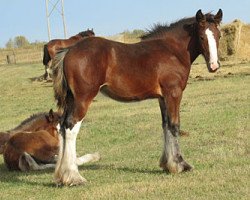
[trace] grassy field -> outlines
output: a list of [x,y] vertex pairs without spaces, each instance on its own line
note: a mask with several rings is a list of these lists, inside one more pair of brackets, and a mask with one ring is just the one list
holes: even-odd
[[[2,157],[0,157],[0,199],[89,199],[204,199],[250,199],[250,159],[249,143],[250,125],[249,121],[250,111],[250,63],[236,64],[224,64],[220,71],[214,74],[209,74],[203,64],[194,65],[191,72],[189,82],[183,97],[181,108],[181,129],[188,132],[190,136],[180,138],[180,144],[184,157],[195,168],[193,172],[178,174],[165,174],[159,167],[159,160],[163,146],[160,111],[157,100],[150,100],[137,103],[123,104],[99,95],[92,104],[81,128],[77,142],[78,155],[99,151],[102,157],[101,161],[80,167],[79,171],[88,181],[87,186],[56,188],[53,182],[53,170],[23,173],[19,172],[9,172],[4,165]],[[43,74],[43,68],[41,64],[28,64],[25,65],[0,66],[0,130],[11,129],[33,113],[48,111],[51,107],[56,110],[51,83],[32,81],[34,77],[38,77]]]

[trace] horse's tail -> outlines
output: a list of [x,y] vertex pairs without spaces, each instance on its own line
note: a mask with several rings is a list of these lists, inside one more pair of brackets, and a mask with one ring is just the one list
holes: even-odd
[[9,140],[10,138],[13,134],[12,134],[8,132],[0,132],[0,154],[3,154],[4,149],[5,145]]
[[44,51],[43,59],[43,63],[46,67],[48,64],[51,59],[50,54],[49,56],[48,46],[46,43],[44,46],[43,52]]
[[58,52],[53,60],[52,65],[53,75],[53,79],[54,85],[53,83],[54,89],[54,96],[57,101],[57,105],[59,109],[59,111],[61,114],[63,110],[64,111],[66,104],[66,97],[68,93],[69,91],[70,93],[66,79],[65,79],[63,67],[64,62],[64,58],[69,49],[64,49],[59,52]]

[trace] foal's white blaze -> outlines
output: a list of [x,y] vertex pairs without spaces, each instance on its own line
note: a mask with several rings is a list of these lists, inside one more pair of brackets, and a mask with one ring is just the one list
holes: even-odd
[[59,132],[60,134],[60,129],[61,127],[59,122],[57,126],[56,126],[58,134]]
[[209,48],[210,60],[209,59],[210,66],[212,70],[217,70],[215,69],[219,68],[218,59],[217,49],[216,40],[215,40],[213,32],[208,28],[209,29],[206,29],[205,33],[207,36]]

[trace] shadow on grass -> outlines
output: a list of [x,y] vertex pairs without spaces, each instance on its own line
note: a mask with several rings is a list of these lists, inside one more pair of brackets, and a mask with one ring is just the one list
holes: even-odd
[[122,167],[117,169],[125,172],[134,173],[152,174],[157,175],[155,174],[160,174],[167,173],[162,170],[156,170],[144,169],[132,168],[126,167]]
[[99,164],[97,165],[93,165],[81,166],[80,165],[79,170],[101,170],[120,171],[130,173],[134,173],[151,174],[168,174],[168,172],[166,172],[160,169],[159,170],[151,169],[146,169],[130,167],[118,167],[111,164],[110,165],[106,165]]
[[[5,183],[9,183],[17,185],[24,185],[35,186],[40,185],[46,187],[52,188],[53,187],[61,188],[60,186],[58,187],[53,181],[53,177],[54,169],[49,169],[38,171],[20,172],[22,171],[9,171],[4,164],[0,164],[0,172],[1,170],[0,178],[1,182]],[[94,171],[101,170],[118,171],[135,174],[138,173],[156,175],[165,174],[169,174],[160,170],[135,168],[133,167],[118,167],[111,164],[110,165],[100,164],[89,164],[91,165],[81,166],[80,165],[79,170],[85,171],[84,170]],[[41,182],[40,177],[41,179],[40,175],[46,175],[51,176],[51,182]],[[31,176],[28,179],[27,176]]]
[[44,77],[42,74],[41,76],[29,78],[30,81],[33,82],[41,82],[45,81],[44,78]]
[[51,180],[53,179],[53,174],[54,170],[52,169],[48,169],[40,171],[20,172],[22,171],[9,171],[4,164],[0,164],[0,169],[1,173],[0,178],[1,182],[5,183],[9,183],[18,185],[22,185],[26,184],[27,185],[34,186],[41,185],[49,187],[56,187],[56,185],[51,181],[51,183],[43,183],[39,182],[39,180],[36,181],[33,177],[31,177],[31,180],[27,180],[26,176],[32,176],[37,177],[35,178],[39,179],[39,175],[42,175],[51,174]]
[[[53,83],[52,79],[47,79],[49,80],[44,79],[44,76],[43,78],[44,75],[41,75],[41,76],[29,78],[29,81],[32,82],[39,82],[43,84],[41,85],[48,84],[45,86],[49,87],[52,87],[51,83]],[[49,84],[51,85],[48,85]]]

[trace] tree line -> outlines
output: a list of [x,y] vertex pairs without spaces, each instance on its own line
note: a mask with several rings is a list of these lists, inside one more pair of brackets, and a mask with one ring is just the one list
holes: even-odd
[[[44,42],[41,42],[37,41],[33,43],[30,43],[26,37],[21,35],[20,36],[16,36],[14,39],[10,38],[5,45],[5,48],[10,49],[17,48],[21,48],[29,46],[34,45],[44,44]],[[125,30],[127,31],[125,31],[120,34],[123,34],[126,39],[137,39],[145,33],[144,31],[139,29],[136,29],[132,31]]]
[[29,46],[43,44],[43,42],[35,41],[37,42],[32,43],[31,44],[25,36],[16,36],[14,39],[10,38],[5,45],[6,48],[9,49],[17,48],[21,48]]

